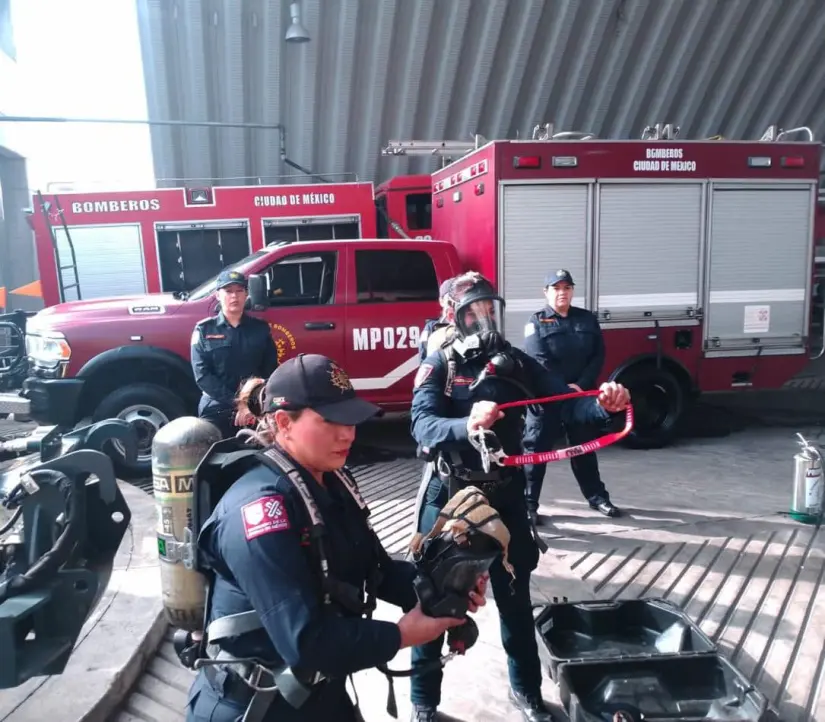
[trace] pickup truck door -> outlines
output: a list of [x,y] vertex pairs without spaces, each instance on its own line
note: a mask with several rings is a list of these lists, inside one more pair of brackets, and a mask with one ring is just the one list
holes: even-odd
[[346,361],[344,366],[361,396],[390,410],[408,410],[412,395],[412,382],[419,363],[418,348],[421,331],[426,319],[439,316],[438,291],[439,283],[431,254],[421,249],[404,249],[402,243],[369,242],[360,246],[352,244],[347,250],[349,271],[345,343]]
[[338,250],[302,251],[296,245],[295,252],[281,256],[270,265],[255,272],[265,276],[267,283],[269,306],[265,311],[251,314],[269,322],[281,362],[301,353],[324,354],[343,366],[345,362],[344,343],[344,320],[343,291],[339,289],[338,278],[344,279],[344,272],[337,270],[341,259]]

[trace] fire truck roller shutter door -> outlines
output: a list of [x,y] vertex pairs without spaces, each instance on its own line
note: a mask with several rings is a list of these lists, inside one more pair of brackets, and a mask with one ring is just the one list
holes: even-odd
[[523,330],[531,315],[546,304],[541,292],[547,268],[556,267],[563,260],[563,268],[568,269],[577,282],[573,304],[586,308],[589,291],[589,274],[586,268],[590,198],[588,184],[505,185],[502,206],[502,242],[506,252],[498,286],[507,300],[503,329],[505,336],[513,344],[523,348]]
[[[74,251],[81,296],[83,300],[128,295],[140,295],[147,292],[145,268],[145,261],[142,250],[141,228],[138,224],[97,226],[77,226],[69,228],[69,238]],[[71,268],[72,254],[64,229],[60,226],[53,226],[57,247],[56,257],[64,270],[54,270],[61,275],[64,287],[74,283],[74,274]],[[77,300],[77,288],[67,288],[65,301]]]
[[167,620],[175,627],[189,631],[199,630],[203,626],[206,589],[205,579],[192,567],[195,538],[192,521],[195,469],[211,447],[221,439],[220,433],[211,423],[194,417],[180,417],[158,431],[152,443],[152,465],[153,489],[158,515],[158,551],[160,562],[162,601]]
[[[695,318],[699,302],[700,271],[703,216],[703,187],[701,183],[610,183],[599,186],[598,237],[598,302],[596,306],[600,321],[607,330],[612,323],[660,320],[690,321]],[[609,322],[605,320],[605,312],[610,314]]]
[[805,348],[808,331],[810,268],[808,262],[813,232],[811,225],[815,188],[811,185],[792,185],[765,187],[755,184],[715,184],[712,194],[706,332],[706,355],[733,355],[745,349],[755,352],[757,348],[774,353],[781,351],[794,352]]

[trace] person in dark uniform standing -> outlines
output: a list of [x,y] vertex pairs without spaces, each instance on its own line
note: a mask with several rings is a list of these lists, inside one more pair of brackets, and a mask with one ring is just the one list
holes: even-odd
[[278,353],[267,323],[244,313],[247,296],[247,280],[241,272],[224,270],[217,278],[217,293],[220,309],[217,315],[206,318],[197,323],[191,338],[191,361],[195,380],[202,393],[198,408],[198,415],[214,424],[226,439],[238,431],[234,418],[234,402],[242,381],[253,376],[268,376],[278,367]]
[[449,326],[450,322],[447,317],[451,302],[451,295],[450,295],[454,278],[449,278],[440,285],[439,292],[439,300],[442,310],[441,316],[437,319],[427,319],[420,338],[419,347],[419,354],[422,362],[428,356],[428,343],[433,333],[437,330]]
[[[597,317],[588,310],[571,305],[574,292],[574,281],[569,271],[561,269],[547,275],[544,292],[548,305],[531,316],[525,327],[524,350],[548,369],[556,371],[572,391],[593,390],[604,363],[605,349],[602,332]],[[613,504],[601,478],[596,454],[592,452],[570,458],[571,467],[582,494],[592,508],[609,517],[620,516],[621,510]],[[552,423],[546,424],[540,415],[527,413],[524,443],[526,453],[548,450],[558,436],[558,427]],[[541,524],[542,520],[538,513],[540,495],[546,470],[546,464],[525,465],[528,510],[534,523]],[[590,424],[565,423],[564,429],[570,445],[580,445],[599,436],[599,431]]]
[[[355,481],[344,466],[355,437],[355,426],[381,413],[378,407],[358,397],[346,373],[326,356],[301,354],[285,362],[267,380],[249,379],[238,396],[238,415],[258,419],[258,439],[265,448],[264,458],[257,453],[222,469],[223,481],[234,479],[201,529],[197,541],[199,553],[213,574],[207,611],[207,643],[210,657],[225,664],[201,668],[188,697],[187,722],[311,722],[354,722],[361,717],[346,691],[346,678],[355,672],[390,662],[400,649],[431,641],[465,620],[428,617],[422,612],[413,587],[415,565],[390,558],[367,521],[368,511]],[[365,594],[372,589],[377,597],[406,611],[397,622],[366,619]],[[279,691],[267,698],[248,686],[253,670],[238,661],[252,658],[265,672],[257,687],[276,686]],[[485,579],[468,595],[471,614],[484,604]],[[303,700],[297,703],[296,684],[306,693]],[[312,513],[323,521],[322,533]]]
[[[524,475],[521,468],[492,466],[489,472],[483,472],[480,453],[470,443],[470,434],[480,429],[491,429],[507,454],[518,454],[522,448],[523,407],[499,411],[499,403],[568,393],[564,379],[505,341],[499,329],[504,303],[484,277],[472,271],[455,279],[452,294],[455,306],[455,339],[450,345],[428,356],[416,374],[411,414],[412,435],[436,472],[423,482],[428,484],[416,531],[426,534],[455,488],[471,484],[482,489],[511,533],[509,559],[515,571],[514,581],[499,560],[490,568],[490,578],[500,617],[502,643],[508,658],[511,697],[527,722],[546,722],[553,719],[541,698],[541,669],[535,636],[529,585],[531,573],[538,565],[539,551],[526,508]],[[599,397],[552,403],[543,406],[549,423],[551,418],[559,434],[562,421],[586,422],[613,426],[613,414],[623,410],[630,399],[626,390],[618,384],[603,384]],[[432,722],[437,719],[442,674],[438,670],[415,674],[410,683],[414,722]],[[440,656],[443,641],[439,640],[412,649],[413,670]]]

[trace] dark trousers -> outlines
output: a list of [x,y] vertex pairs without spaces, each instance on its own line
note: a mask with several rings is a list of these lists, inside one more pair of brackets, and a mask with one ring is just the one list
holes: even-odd
[[[501,640],[508,659],[508,669],[511,688],[520,693],[540,694],[541,680],[541,669],[535,635],[530,594],[530,574],[537,567],[539,552],[532,535],[524,499],[523,480],[519,474],[512,482],[514,487],[498,494],[501,500],[491,495],[489,500],[499,513],[511,536],[508,558],[515,571],[515,581],[498,560],[490,569],[490,581],[495,601],[499,611]],[[411,701],[417,705],[439,706],[441,695],[442,670],[438,669],[424,674],[414,674],[411,679]],[[426,533],[432,528],[439,512],[448,500],[448,488],[437,476],[430,480],[417,531]],[[412,669],[441,656],[444,640],[443,636],[425,645],[411,648]]]
[[[609,494],[600,477],[597,456],[594,452],[574,457],[570,461],[571,468],[583,496],[589,503],[594,504],[604,500],[609,500]],[[548,451],[556,439],[555,434],[557,430],[556,424],[545,424],[540,417],[528,413],[524,438],[525,453]],[[538,511],[540,496],[546,471],[547,464],[525,465],[527,508],[532,511]],[[600,434],[599,430],[590,425],[564,425],[568,445],[572,446],[579,445],[597,438]]]
[[[218,669],[210,681],[203,670],[199,672],[190,689],[186,711],[186,722],[241,722],[253,693],[236,677]],[[363,721],[347,693],[344,680],[322,682],[323,687],[314,692],[301,708],[297,709],[288,704],[282,697],[276,697],[263,718],[263,722],[352,722]]]
[[224,405],[220,404],[210,397],[202,394],[198,407],[198,416],[203,419],[213,424],[220,432],[223,439],[234,437],[238,430],[234,423],[234,419],[235,409]]

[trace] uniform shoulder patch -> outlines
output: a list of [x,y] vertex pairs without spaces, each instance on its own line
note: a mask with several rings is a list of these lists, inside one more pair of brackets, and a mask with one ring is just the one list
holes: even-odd
[[215,320],[216,316],[208,316],[196,322],[196,327],[199,327],[211,321]]
[[524,330],[524,337],[527,338],[535,334],[535,324],[531,321],[525,325]]
[[200,340],[200,335],[199,328],[196,326],[192,333],[190,340],[190,346],[194,346],[198,344]]
[[242,506],[241,513],[245,537],[248,542],[265,534],[288,530],[291,526],[283,494],[271,494]]
[[419,367],[414,380],[414,388],[418,388],[427,380],[434,370],[434,366],[423,362]]

